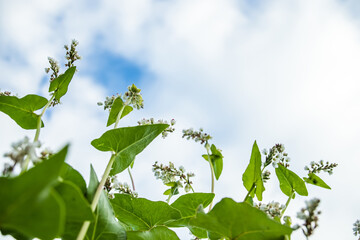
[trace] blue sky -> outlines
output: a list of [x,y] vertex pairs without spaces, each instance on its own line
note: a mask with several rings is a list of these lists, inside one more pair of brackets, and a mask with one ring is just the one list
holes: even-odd
[[[93,150],[89,142],[106,131],[106,114],[95,104],[109,95],[124,92],[129,84],[136,83],[143,91],[145,103],[144,110],[134,112],[122,122],[123,126],[133,125],[141,118],[177,119],[176,132],[166,140],[158,139],[138,157],[133,172],[140,196],[156,200],[162,199],[161,194],[165,189],[151,174],[151,164],[156,161],[165,163],[171,161],[196,173],[195,190],[210,191],[208,167],[201,157],[204,149],[199,145],[181,139],[181,129],[202,127],[215,137],[213,142],[224,151],[224,173],[215,187],[217,201],[226,196],[241,201],[246,193],[240,177],[249,160],[252,143],[256,140],[261,148],[268,148],[276,143],[283,142],[292,160],[291,168],[301,176],[305,176],[304,165],[322,159],[340,164],[331,177],[323,175],[325,181],[332,187],[332,191],[309,187],[310,197],[320,197],[321,206],[320,226],[313,239],[355,239],[351,230],[353,222],[360,217],[359,196],[355,189],[359,187],[357,174],[360,167],[357,150],[360,131],[359,79],[360,45],[359,4],[355,1],[320,0],[316,1],[250,1],[218,0],[148,1],[144,0],[122,1],[44,1],[0,1],[0,88],[22,95],[29,93],[47,94],[46,76],[43,69],[47,66],[47,57],[51,56],[63,62],[63,46],[75,38],[80,42],[78,51],[83,58],[79,63],[79,70],[62,105],[50,110],[45,120],[46,128],[41,132],[40,141],[55,150],[70,141],[72,146],[68,161],[86,177],[89,172],[89,163],[93,164],[101,176],[108,155]],[[0,153],[8,151],[10,144],[25,135],[32,137],[33,132],[20,129],[5,115],[0,115],[1,137]],[[266,187],[265,203],[272,200],[285,202],[273,173],[273,180]],[[300,197],[293,201],[288,213],[293,216],[304,204],[306,198]],[[120,177],[120,181],[129,181],[125,174]],[[293,239],[304,239],[300,232]],[[185,231],[181,239],[189,239]]]

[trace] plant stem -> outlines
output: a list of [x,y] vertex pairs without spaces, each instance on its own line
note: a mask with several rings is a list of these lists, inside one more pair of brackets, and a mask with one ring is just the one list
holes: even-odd
[[121,118],[123,111],[125,108],[125,106],[129,105],[130,101],[130,99],[129,99],[124,103],[123,103],[122,107],[119,112],[117,116],[115,124],[114,129],[117,128],[119,121]]
[[[116,157],[117,156],[113,153],[109,161],[101,180],[95,193],[91,206],[92,211],[94,212],[97,206],[101,193],[103,190],[104,185],[110,173],[111,169]],[[89,227],[90,223],[89,221],[85,221],[83,224],[81,229],[77,237],[77,240],[83,240]],[[126,105],[130,104],[130,99],[128,99],[123,105],[118,114],[116,120],[115,124],[114,129],[116,129],[119,121],[121,118],[122,113]]]
[[[247,202],[246,201],[249,197],[251,193],[254,189],[256,185],[255,182],[254,182],[247,194],[243,201],[243,202]],[[261,175],[262,174],[264,170],[266,167],[267,166],[264,166],[261,171]]]
[[[110,172],[114,161],[116,157],[116,155],[114,154],[112,154],[101,180],[98,186],[94,196],[93,200],[91,204],[91,208],[94,213],[100,198],[105,183],[107,178],[108,178]],[[77,240],[83,240],[85,236],[88,229],[90,223],[89,221],[85,221],[83,224],[81,229],[77,237]]]
[[[205,147],[207,151],[209,166],[210,164],[211,174],[211,193],[214,193],[214,187],[215,181],[214,172],[214,168],[210,157],[209,146],[208,142],[206,142]],[[213,203],[213,201],[212,201],[209,206],[208,212],[209,211],[210,211],[212,207]]]
[[292,192],[287,201],[285,205],[285,208],[282,210],[280,218],[281,219],[285,212],[289,204],[295,193],[293,189]]
[[[122,107],[119,112],[117,116],[117,118],[115,124],[114,129],[117,128],[119,121],[121,118],[123,112],[125,108],[126,105],[127,107],[130,103],[130,99],[128,99],[122,106]],[[135,191],[135,186],[133,178],[129,168],[128,166],[128,171],[131,181],[133,190]]]
[[[45,113],[46,110],[49,106],[53,100],[55,96],[54,93],[47,103],[44,107],[41,113],[38,117],[37,122],[37,127],[35,135],[33,142],[34,142],[38,141],[40,133],[41,125],[41,121],[42,117]],[[27,171],[29,163],[30,163],[30,158],[28,155],[25,159],[24,164],[22,168],[21,174]]]
[[134,182],[130,169],[130,167],[128,167],[128,172],[131,180],[133,191],[135,191],[135,186]]
[[254,189],[256,185],[255,184],[254,182],[247,194],[243,201],[244,202],[246,202],[249,197],[251,193]]
[[34,142],[38,141],[39,136],[41,127],[41,119],[43,115],[44,115],[46,110],[49,106],[53,100],[55,96],[55,95],[54,93],[48,102],[44,107],[41,113],[38,118],[37,127],[36,134],[35,132]]
[[168,205],[172,196],[172,193],[170,193],[169,196],[166,201],[167,201]]

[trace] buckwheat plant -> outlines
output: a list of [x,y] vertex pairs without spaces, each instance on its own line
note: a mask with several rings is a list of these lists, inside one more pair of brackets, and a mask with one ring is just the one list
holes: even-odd
[[[223,166],[223,156],[220,149],[216,148],[217,147],[213,144],[210,146],[209,142],[212,138],[209,134],[205,133],[201,127],[199,131],[195,131],[191,128],[189,129],[184,129],[183,131],[183,135],[182,137],[187,139],[188,140],[192,139],[196,142],[200,142],[200,144],[204,144],[204,146],[206,150],[206,154],[202,155],[205,160],[208,161],[210,167],[211,181],[211,193],[214,193],[215,183],[215,177],[217,181],[218,180],[222,172]],[[211,210],[213,203],[212,201],[209,206],[209,211]]]
[[[34,138],[25,137],[12,145],[4,156],[6,160],[0,178],[0,235],[10,235],[17,239],[49,239],[80,240],[88,239],[107,240],[133,240],[137,239],[150,240],[180,240],[173,228],[187,228],[195,239],[232,239],[243,240],[247,239],[260,240],[289,239],[296,226],[292,226],[291,217],[284,215],[295,195],[308,196],[308,187],[312,186],[331,189],[318,175],[322,172],[332,173],[337,164],[320,161],[305,168],[307,175],[301,178],[294,171],[290,170],[290,160],[283,144],[276,144],[261,154],[255,140],[246,169],[241,169],[243,185],[247,192],[243,201],[236,201],[231,198],[226,197],[215,203],[215,180],[219,181],[224,167],[229,167],[224,160],[222,151],[211,143],[212,137],[201,129],[197,131],[190,128],[183,131],[183,138],[197,142],[206,149],[202,157],[210,166],[211,183],[209,192],[196,192],[193,187],[192,178],[195,174],[185,171],[184,167],[176,168],[174,162],[165,165],[155,162],[152,167],[155,176],[169,188],[163,193],[168,196],[167,200],[152,201],[138,196],[130,169],[135,166],[135,161],[145,161],[137,156],[160,135],[164,138],[170,133],[175,131],[175,120],[166,120],[143,119],[131,126],[121,127],[121,119],[128,117],[134,108],[139,110],[145,107],[140,88],[132,84],[121,93],[106,97],[105,101],[99,103],[104,109],[107,116],[106,127],[111,128],[89,143],[96,149],[109,154],[108,160],[100,160],[108,164],[99,180],[91,164],[88,185],[81,174],[65,162],[69,145],[56,152],[40,147],[40,131],[45,125],[42,119],[48,107],[58,105],[67,92],[74,75],[77,71],[76,62],[80,57],[76,49],[78,42],[73,40],[69,46],[65,45],[65,71],[61,73],[59,62],[52,58],[48,58],[50,66],[45,71],[50,74],[49,96],[43,97],[32,93],[20,98],[9,91],[0,91],[0,110],[11,118],[22,128],[34,132]],[[318,200],[306,201],[306,206],[297,216],[305,222],[301,227],[306,238],[313,235],[314,229],[318,227]],[[269,178],[271,168],[275,173],[280,189],[289,199],[284,203],[271,198],[268,204],[263,203],[264,184],[276,177]],[[129,172],[132,188],[122,180],[119,174],[126,170]],[[354,225],[354,235],[359,235],[359,220]]]
[[179,188],[183,188],[183,186],[186,193],[190,191],[195,192],[192,186],[192,182],[190,178],[195,176],[195,174],[190,172],[186,174],[185,168],[181,165],[178,170],[171,161],[168,166],[162,164],[158,165],[158,162],[155,162],[152,167],[153,167],[154,176],[158,179],[161,179],[165,185],[171,187],[162,194],[167,195],[168,195],[167,203],[169,203],[172,196],[179,194]]

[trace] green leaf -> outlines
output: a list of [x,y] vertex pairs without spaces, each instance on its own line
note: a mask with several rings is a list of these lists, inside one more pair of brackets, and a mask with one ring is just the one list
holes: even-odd
[[[24,97],[20,99],[14,96],[0,96],[0,110],[6,114],[14,120],[18,125],[24,129],[37,129],[37,123],[39,115],[38,115],[33,112],[42,108],[46,105],[48,101],[46,98],[36,95],[31,94]],[[44,125],[42,121],[42,128]]]
[[[123,226],[116,220],[113,209],[107,197],[103,191],[102,191],[97,207],[95,211],[95,222],[91,223],[89,228],[87,234],[88,239],[107,240],[119,240],[126,239],[126,233]],[[88,197],[90,202],[92,201],[99,183],[98,179],[94,170],[92,166],[91,167],[90,180],[88,190]]]
[[127,239],[130,240],[180,240],[174,231],[171,230],[163,226],[159,226],[147,231],[131,231],[127,232]]
[[[223,156],[219,149],[218,150],[214,144],[212,144],[210,149],[212,154],[210,156],[211,162],[214,168],[214,173],[217,180],[218,180],[222,172],[223,168]],[[208,161],[208,156],[209,155],[206,154],[202,155],[203,158]]]
[[170,195],[171,193],[171,189],[172,188],[168,189],[165,191],[164,191],[163,195]]
[[303,178],[305,182],[321,187],[327,189],[331,189],[331,187],[326,184],[322,179],[313,173],[309,173],[308,176],[310,178],[303,177],[305,178]]
[[56,184],[68,150],[68,145],[62,149],[62,150],[45,161],[37,165],[21,175],[14,178],[8,178],[0,177],[0,229],[6,229],[13,230],[30,237],[37,237],[43,239],[52,239],[59,236],[63,230],[65,222],[65,205],[59,194],[54,191],[52,187]]
[[[124,104],[123,101],[119,95],[114,101],[110,111],[109,117],[107,122],[107,126],[109,126],[116,122],[117,117],[120,111]],[[125,106],[120,118],[121,119],[130,113],[133,109],[131,106],[127,106],[127,105]]]
[[189,227],[189,222],[192,217],[196,216],[196,214],[199,210],[207,207],[212,201],[215,195],[211,193],[190,193],[181,196],[173,203],[170,205],[174,208],[180,211],[182,218],[178,220],[173,221],[167,224],[167,226],[172,227],[184,227],[184,226],[188,227],[191,232],[196,236],[200,238],[207,238],[207,233],[205,230],[190,226]]
[[[285,235],[291,234],[292,229],[286,226],[282,225],[267,217],[267,215],[262,211],[251,206],[247,203],[238,203],[229,198],[225,198],[218,202],[208,214],[206,214],[199,212],[196,217],[190,220],[190,225],[204,229],[212,233],[211,235],[219,235],[222,237],[233,240],[283,240]],[[219,239],[218,238],[211,238],[213,239]]]
[[175,202],[171,204],[171,208],[172,207],[180,211],[181,215],[183,218],[188,217],[192,217],[196,215],[198,207],[201,205],[205,208],[210,204],[215,196],[215,194],[211,193],[189,193],[179,197]]
[[261,155],[258,147],[256,141],[255,141],[253,145],[252,152],[249,164],[246,169],[242,177],[243,183],[243,184],[248,191],[253,187],[253,184],[255,184],[255,191],[252,191],[250,195],[253,198],[255,193],[257,198],[260,201],[262,201],[262,194],[265,190],[262,178],[261,163],[262,165],[261,159]]
[[116,158],[112,167],[110,174],[112,176],[125,170],[134,160],[136,155],[143,151],[146,147],[149,144],[163,131],[170,125],[164,124],[155,124],[153,125],[145,125],[133,127],[129,127],[113,129],[106,132],[99,138],[92,141],[91,144],[97,149],[101,151],[110,151],[116,153]]
[[55,98],[56,100],[60,100],[60,98],[66,94],[68,90],[68,87],[71,81],[76,70],[76,68],[75,66],[68,69],[62,74],[60,75],[52,81],[50,82],[49,91],[50,92],[54,92]]
[[63,181],[55,188],[61,197],[65,204],[66,208],[66,215],[65,230],[63,235],[63,239],[75,239],[78,234],[80,230],[80,227],[85,220],[93,221],[94,217],[90,205],[79,188],[73,183],[69,181]]
[[278,163],[278,167],[275,169],[278,180],[279,180],[280,186],[281,191],[286,195],[290,197],[295,190],[299,195],[303,196],[307,196],[308,192],[305,184],[303,180],[296,174],[282,165]]
[[86,187],[86,183],[81,174],[76,170],[69,165],[70,164],[65,163],[62,168],[61,173],[60,175],[63,180],[66,180],[71,182],[75,184],[82,192],[85,195],[87,191]]
[[110,200],[111,203],[115,212],[117,219],[128,226],[135,231],[148,230],[154,227],[159,225],[163,225],[167,222],[173,220],[180,219],[181,217],[180,212],[170,206],[166,203],[161,201],[154,202],[144,198],[134,198],[129,195],[125,194],[115,194],[115,198]]

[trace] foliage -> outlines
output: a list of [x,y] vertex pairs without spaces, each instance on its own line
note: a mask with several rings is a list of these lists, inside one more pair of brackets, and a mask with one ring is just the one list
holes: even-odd
[[[215,180],[219,182],[225,163],[222,151],[210,142],[213,138],[202,129],[195,131],[191,128],[183,131],[183,137],[200,143],[207,150],[202,156],[210,165],[211,185],[211,193],[194,192],[190,178],[195,174],[185,172],[184,167],[176,168],[170,161],[169,166],[154,164],[153,169],[156,177],[161,179],[166,186],[171,187],[163,194],[169,196],[167,201],[151,201],[145,198],[139,198],[125,185],[114,182],[117,174],[127,169],[132,181],[133,192],[136,188],[131,172],[136,156],[161,134],[164,138],[174,130],[175,120],[168,121],[141,120],[137,126],[125,127],[118,127],[119,121],[136,109],[140,109],[144,107],[140,89],[133,85],[122,95],[108,97],[102,105],[109,110],[108,127],[114,125],[114,129],[108,130],[90,144],[99,151],[110,152],[110,158],[100,182],[92,166],[88,188],[82,175],[65,162],[68,146],[55,153],[44,151],[38,155],[40,129],[44,126],[42,118],[48,107],[57,105],[67,92],[76,70],[74,62],[80,58],[76,51],[77,42],[73,41],[70,47],[66,46],[67,71],[59,75],[60,68],[54,59],[49,58],[50,67],[46,71],[51,71],[49,91],[50,99],[31,94],[21,98],[12,95],[8,92],[0,93],[0,111],[8,115],[23,129],[36,129],[34,140],[30,143],[28,138],[18,144],[13,144],[13,152],[5,154],[13,160],[13,165],[5,166],[6,170],[0,178],[0,232],[5,235],[11,235],[18,239],[97,239],[141,239],[145,240],[160,239],[172,240],[179,239],[173,228],[188,228],[196,239],[205,238],[213,239],[264,240],[290,239],[293,230],[290,217],[283,214],[296,194],[308,196],[306,183],[327,189],[331,188],[316,174],[322,171],[331,173],[336,164],[325,163],[311,164],[307,177],[301,178],[294,172],[289,169],[289,159],[282,144],[277,144],[262,156],[255,140],[249,163],[242,176],[243,184],[248,193],[241,203],[229,198],[223,198],[212,207],[215,195],[214,190]],[[269,166],[273,166],[282,192],[289,198],[285,205],[273,202],[268,204],[256,203],[253,198],[263,201],[264,184],[270,177]],[[316,201],[315,207],[308,206],[300,217],[306,221],[303,230],[305,236],[310,236],[317,225],[316,207],[320,201]],[[180,195],[174,202],[170,204],[170,197]],[[181,195],[179,190],[183,185],[186,193]],[[41,114],[36,114],[35,110],[41,110]]]

